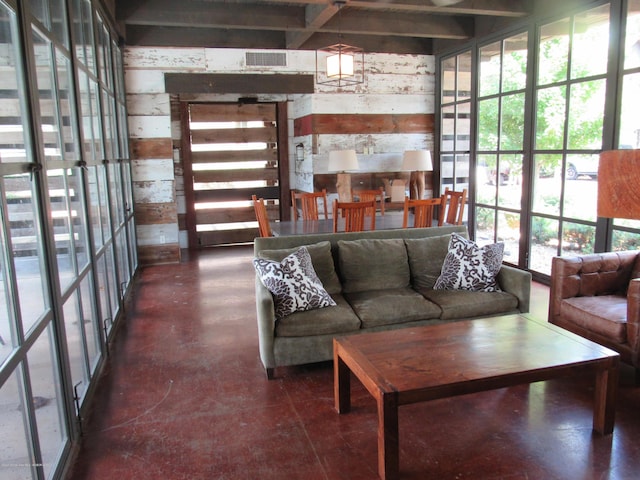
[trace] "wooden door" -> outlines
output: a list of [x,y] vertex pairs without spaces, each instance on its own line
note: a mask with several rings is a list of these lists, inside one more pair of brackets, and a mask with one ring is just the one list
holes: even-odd
[[280,219],[281,180],[278,142],[278,105],[273,103],[238,104],[184,103],[182,107],[183,142],[185,169],[185,195],[187,202],[187,227],[189,234],[189,248],[196,248],[215,245],[251,242],[258,234],[257,222],[251,201],[252,194],[265,199],[270,220]]

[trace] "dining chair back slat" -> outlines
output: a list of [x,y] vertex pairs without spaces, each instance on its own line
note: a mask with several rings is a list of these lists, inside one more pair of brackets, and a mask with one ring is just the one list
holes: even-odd
[[447,224],[454,225],[462,225],[467,195],[467,189],[463,189],[462,191],[455,191],[451,190],[447,187],[442,197],[442,206],[440,210],[439,221],[440,226]]
[[409,228],[409,214],[411,209],[413,212],[413,228],[419,228],[432,227],[434,218],[434,210],[436,206],[441,206],[443,199],[442,197],[428,199],[411,199],[407,196],[405,196],[403,218],[403,228]]
[[298,220],[299,214],[297,203],[300,202],[300,211],[302,220],[319,220],[320,214],[318,206],[318,200],[322,201],[323,213],[325,219],[328,219],[328,203],[326,189],[319,192],[299,192],[291,191],[294,222]]
[[338,232],[340,219],[344,219],[344,232],[357,232],[365,230],[366,218],[370,216],[370,230],[375,230],[375,201],[363,202],[340,202],[334,199],[333,214],[333,227],[334,232]]
[[259,227],[259,233],[261,237],[269,237],[273,236],[265,204],[263,198],[258,199],[256,195],[252,195],[253,204],[255,212]]
[[384,187],[380,187],[379,189],[365,190],[354,190],[352,193],[352,198],[356,198],[360,201],[373,201],[378,203],[380,214],[384,216],[385,206],[385,194]]

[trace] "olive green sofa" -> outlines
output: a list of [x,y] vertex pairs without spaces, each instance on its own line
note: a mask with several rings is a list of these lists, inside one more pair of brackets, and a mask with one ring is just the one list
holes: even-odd
[[333,359],[332,342],[333,337],[365,332],[434,324],[465,319],[486,317],[529,311],[531,273],[502,264],[497,279],[501,292],[477,292],[465,290],[436,290],[432,288],[438,276],[448,250],[448,245],[452,231],[468,238],[466,226],[446,226],[429,228],[368,231],[355,233],[317,234],[256,238],[254,242],[254,257],[279,261],[303,245],[308,247],[315,272],[326,290],[336,302],[336,306],[296,312],[276,320],[273,296],[256,274],[255,287],[260,357],[268,378],[272,378],[276,367],[307,364]]

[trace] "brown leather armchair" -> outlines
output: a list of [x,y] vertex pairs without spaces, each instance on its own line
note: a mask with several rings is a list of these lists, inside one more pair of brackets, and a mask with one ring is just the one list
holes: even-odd
[[621,356],[621,360],[635,367],[635,376],[636,384],[640,384],[640,251],[627,251],[623,252],[610,252],[572,257],[554,257],[552,263],[549,314],[548,321],[574,333],[617,351]]

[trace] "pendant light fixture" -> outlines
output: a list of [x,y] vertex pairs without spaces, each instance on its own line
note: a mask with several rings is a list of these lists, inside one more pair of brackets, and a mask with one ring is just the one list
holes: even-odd
[[341,9],[347,2],[339,0],[332,4],[338,8],[338,31],[339,43],[316,50],[316,83],[322,85],[327,85],[339,87],[361,84],[364,83],[364,52],[362,48],[348,45],[342,42],[341,23]]

